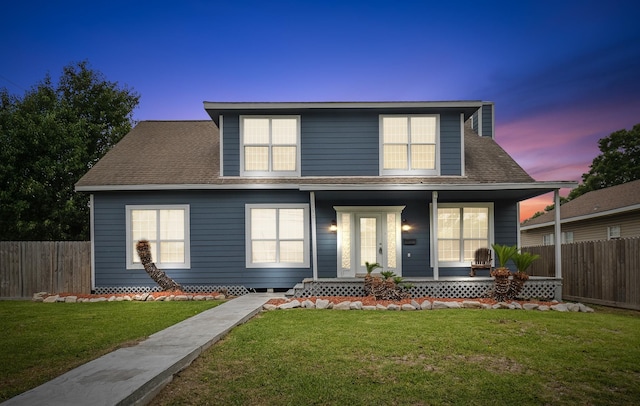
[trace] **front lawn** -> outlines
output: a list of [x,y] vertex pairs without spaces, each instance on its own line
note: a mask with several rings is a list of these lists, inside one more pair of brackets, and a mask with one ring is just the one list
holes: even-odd
[[221,301],[149,302],[56,303],[49,304],[19,301],[0,301],[0,319],[2,326],[0,337],[0,402],[43,383],[63,373],[120,347],[133,344],[160,330],[222,303]]
[[639,312],[617,311],[598,308],[595,314],[504,310],[447,310],[402,312],[380,311],[292,310],[266,312],[244,325],[237,327],[222,341],[208,350],[159,394],[153,405],[190,405],[213,404],[238,405],[439,405],[443,404],[494,405],[516,404],[520,405],[637,404],[640,394],[640,318]]

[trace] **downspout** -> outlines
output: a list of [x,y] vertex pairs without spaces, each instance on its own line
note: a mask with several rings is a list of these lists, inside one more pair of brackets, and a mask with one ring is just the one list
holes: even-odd
[[432,253],[433,267],[433,275],[435,281],[439,279],[438,253],[438,249],[439,249],[437,236],[438,234],[438,192],[433,190],[432,195],[432,236],[431,236],[433,247]]
[[312,264],[313,280],[316,281],[318,280],[317,253],[317,236],[316,213],[316,208],[315,191],[310,191],[311,219],[312,245]]
[[[560,202],[559,189],[554,190],[555,218],[555,225],[554,223],[555,231],[555,276],[558,280],[562,278],[562,260],[561,251],[562,247],[560,211]],[[562,285],[556,288],[555,297],[556,300],[561,300],[562,296]]]

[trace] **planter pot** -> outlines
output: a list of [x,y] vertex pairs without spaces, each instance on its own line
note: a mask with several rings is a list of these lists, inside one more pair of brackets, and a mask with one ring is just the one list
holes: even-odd
[[512,275],[512,279],[510,282],[509,293],[510,299],[514,299],[519,296],[523,288],[524,283],[530,278],[526,273],[522,272],[517,272]]
[[511,273],[508,268],[495,268],[491,273],[491,275],[494,279],[493,298],[498,301],[504,301],[509,298],[510,286],[510,279]]

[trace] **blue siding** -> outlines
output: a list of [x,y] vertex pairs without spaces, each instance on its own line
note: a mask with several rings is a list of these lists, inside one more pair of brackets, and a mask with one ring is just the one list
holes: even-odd
[[478,118],[479,114],[478,111],[475,111],[472,116],[471,126],[474,131],[479,134],[479,129],[478,122],[479,122]]
[[240,176],[240,150],[239,119],[239,115],[228,114],[223,117],[223,161],[222,176]]
[[245,267],[245,203],[308,203],[308,193],[294,192],[232,191],[206,192],[102,193],[95,195],[95,236],[96,286],[155,286],[144,270],[126,270],[126,249],[125,204],[189,204],[191,219],[191,269],[162,269],[179,283],[186,285],[198,285],[203,284],[243,285],[250,288],[280,288],[291,287],[304,278],[312,276],[311,268],[295,269],[265,269]]
[[[98,193],[94,195],[96,287],[139,286],[155,286],[144,270],[126,270],[125,204],[151,205],[156,204],[189,204],[191,219],[191,269],[162,269],[183,285],[241,285],[251,288],[290,288],[303,279],[313,276],[312,268],[290,269],[248,269],[245,265],[245,205],[249,203],[309,203],[309,193],[293,191],[218,191]],[[416,192],[325,193],[318,192],[316,212],[317,222],[318,277],[331,278],[337,276],[337,235],[328,230],[328,226],[336,217],[334,206],[406,205],[403,215],[412,226],[411,230],[402,234],[403,239],[416,239],[416,245],[402,245],[402,271],[404,277],[430,277],[434,274],[430,262],[430,232],[429,213],[430,193]],[[511,245],[517,242],[517,202],[497,200],[494,207],[494,234],[496,243]],[[440,268],[440,276],[467,276],[468,268]],[[486,193],[465,193],[465,200],[476,201]],[[441,203],[459,201],[442,198]]]
[[452,176],[461,175],[462,171],[461,166],[461,152],[460,115],[453,113],[447,113],[440,116],[440,159],[441,175],[446,176]]
[[[399,111],[356,111],[328,110],[303,112],[289,111],[281,112],[281,114],[301,114],[301,176],[379,176],[379,115],[384,114],[418,114],[429,113],[424,111],[403,112]],[[461,175],[461,141],[459,112],[445,111],[433,111],[440,114],[440,153],[441,175]],[[239,117],[242,113],[224,115],[223,127],[223,176],[240,176]]]
[[485,104],[482,108],[482,136],[492,137],[494,136],[493,131],[493,104]]
[[379,172],[379,114],[374,112],[326,111],[322,112],[305,113],[301,118],[302,158],[302,176],[377,176]]

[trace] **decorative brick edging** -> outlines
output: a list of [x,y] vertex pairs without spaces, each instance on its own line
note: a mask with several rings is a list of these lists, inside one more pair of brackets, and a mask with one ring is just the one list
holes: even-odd
[[499,302],[492,305],[471,300],[451,301],[425,300],[420,303],[416,300],[411,300],[411,304],[390,304],[386,305],[381,304],[371,305],[365,305],[360,301],[342,301],[335,303],[326,299],[317,299],[314,301],[308,299],[301,301],[294,299],[278,305],[268,303],[263,305],[263,309],[268,311],[292,309],[296,308],[315,309],[356,310],[372,310],[411,311],[422,310],[455,309],[465,308],[470,309],[500,309],[550,311],[550,310],[562,312],[576,312],[593,313],[593,309],[581,303],[557,303],[550,305],[542,305],[537,303],[527,302],[522,304],[516,301],[510,302]]
[[75,295],[51,295],[46,292],[40,292],[33,295],[32,301],[47,303],[84,303],[107,302],[138,301],[144,302],[161,301],[196,301],[219,300],[223,300],[227,298],[224,294],[170,294],[155,296],[151,293],[146,293],[126,295],[106,295],[90,297],[79,297]]

